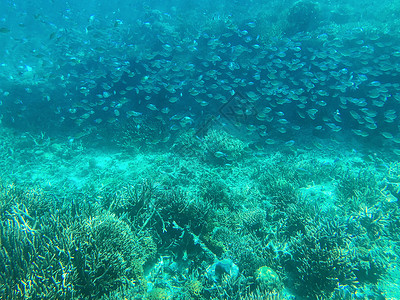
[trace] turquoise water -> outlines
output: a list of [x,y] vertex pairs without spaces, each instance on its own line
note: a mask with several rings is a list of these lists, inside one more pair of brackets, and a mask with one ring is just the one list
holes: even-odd
[[400,213],[398,200],[400,196],[399,134],[400,70],[399,4],[395,2],[301,1],[204,1],[200,3],[181,1],[158,2],[102,1],[3,1],[0,5],[0,152],[1,162],[0,223],[0,299],[398,299],[398,270]]

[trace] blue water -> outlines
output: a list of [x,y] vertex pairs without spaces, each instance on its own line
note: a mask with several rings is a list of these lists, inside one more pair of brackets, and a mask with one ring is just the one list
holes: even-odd
[[[397,274],[398,215],[400,79],[400,5],[393,1],[310,1],[10,1],[0,2],[0,116],[2,137],[1,152],[4,176],[3,195],[17,193],[7,185],[17,183],[27,196],[18,198],[1,212],[4,244],[1,258],[6,266],[19,265],[23,276],[1,268],[0,291],[6,299],[49,299],[79,297],[125,297],[132,299],[272,299],[395,299],[395,288],[388,286],[387,274]],[[147,236],[160,248],[144,260],[132,261],[145,266],[143,271],[127,275],[128,281],[147,282],[147,287],[133,288],[110,275],[101,283],[95,284],[103,269],[89,270],[75,262],[70,253],[67,260],[53,248],[30,249],[22,262],[14,262],[19,253],[5,256],[16,240],[5,238],[18,231],[33,234],[24,221],[45,224],[50,217],[30,212],[39,210],[29,191],[34,186],[43,188],[46,195],[61,194],[67,208],[80,216],[76,237],[83,252],[91,252],[79,232],[103,223],[89,223],[90,218],[107,219],[116,228],[128,226],[135,238]],[[42,256],[41,251],[53,252],[72,274],[68,287],[57,285],[63,266],[53,277],[55,294],[39,292],[40,288],[23,288],[29,278],[24,262]],[[143,180],[155,183],[159,192],[154,198],[132,193],[124,197],[130,185],[144,187]],[[87,203],[78,198],[83,193],[96,208],[82,206],[79,213],[75,212],[75,203]],[[157,277],[163,266],[163,257],[168,255],[169,263],[164,280]],[[308,207],[309,202],[323,211],[322,215]],[[139,203],[122,205],[131,196]],[[349,262],[335,254],[348,253]],[[170,190],[184,196],[165,196]],[[126,260],[129,255],[121,250],[118,254]],[[238,249],[252,249],[242,255]],[[48,240],[64,239],[56,235]],[[65,214],[57,209],[51,214]]]

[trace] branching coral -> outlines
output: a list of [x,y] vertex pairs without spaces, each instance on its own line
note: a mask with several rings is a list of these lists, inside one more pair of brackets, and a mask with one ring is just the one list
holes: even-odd
[[220,130],[210,130],[204,138],[203,145],[204,149],[206,152],[206,160],[212,163],[220,164],[236,162],[242,158],[245,154],[246,144],[242,141],[230,135],[224,131]]
[[328,298],[333,292],[338,285],[350,285],[355,284],[357,279],[353,272],[355,268],[351,262],[350,251],[343,246],[340,246],[335,236],[326,236],[324,232],[316,228],[308,227],[306,235],[300,233],[291,241],[292,255],[290,259],[284,264],[290,279],[291,285],[298,294],[313,299],[320,297]]
[[[0,224],[0,293],[6,299],[32,299],[71,298],[75,293],[71,280],[70,274],[73,268],[70,259],[70,238],[64,234],[65,219],[54,215],[58,213],[54,209],[46,212],[40,208],[46,207],[45,203],[49,201],[42,193],[37,193],[32,190],[25,191],[17,188],[13,185],[3,187],[0,201],[2,209]],[[32,204],[38,204],[38,211],[34,210]]]
[[156,247],[151,237],[146,232],[132,231],[130,226],[110,213],[99,213],[94,217],[72,216],[71,206],[56,208],[54,200],[45,193],[35,190],[20,190],[11,185],[2,187],[0,199],[0,205],[2,209],[0,224],[0,294],[6,299],[69,299],[75,297],[93,297],[97,298],[132,281],[142,284],[143,264],[154,255]]
[[139,237],[135,235],[127,224],[120,220],[110,213],[105,213],[92,218],[85,219],[76,223],[67,230],[74,238],[74,250],[72,261],[75,269],[72,275],[74,283],[79,289],[84,296],[97,297],[115,289],[130,280],[141,284],[143,272],[142,265],[150,258],[154,255],[155,247],[143,244],[143,238],[139,243]]

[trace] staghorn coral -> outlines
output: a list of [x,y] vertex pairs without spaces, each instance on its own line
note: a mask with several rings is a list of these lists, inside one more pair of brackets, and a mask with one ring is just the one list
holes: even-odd
[[155,149],[155,145],[158,150],[162,143],[164,143],[168,141],[170,137],[169,133],[165,129],[165,125],[163,121],[157,120],[152,120],[151,122],[143,116],[138,116],[140,117],[136,117],[131,121],[127,121],[122,127],[118,127],[112,134],[116,144],[126,151],[132,154],[136,154],[139,149]]
[[198,157],[202,152],[200,139],[196,136],[196,131],[193,129],[189,129],[188,131],[184,132],[180,135],[178,136],[173,145],[172,148],[173,151],[178,154],[185,157]]
[[256,289],[255,291],[247,293],[242,299],[245,300],[287,300],[291,299],[290,297],[286,297],[284,296],[280,293],[276,291],[261,291],[260,289]]
[[185,282],[185,288],[187,292],[186,297],[187,295],[187,299],[204,299],[202,296],[203,291],[204,287],[202,282],[199,279],[195,278],[191,278]]
[[50,197],[47,192],[35,189],[19,189],[12,185],[4,185],[0,192],[0,296],[4,299],[70,299],[78,297],[98,298],[124,286],[136,284],[136,291],[143,289],[143,264],[154,256],[156,247],[151,236],[145,231],[138,230],[134,233],[129,225],[108,212],[93,211],[94,216],[86,217],[82,214],[82,209],[88,210],[84,205],[78,208],[70,203],[56,205],[57,197]]
[[243,158],[245,154],[245,150],[247,146],[244,142],[236,138],[222,130],[210,130],[204,138],[203,143],[203,147],[206,152],[205,154],[205,158],[208,162],[219,165],[229,163],[236,162]]
[[272,291],[274,290],[279,291],[282,287],[282,283],[277,273],[269,267],[265,266],[263,266],[256,270],[256,271],[254,275],[255,281],[258,287],[262,290]]
[[312,31],[316,29],[318,25],[319,19],[321,18],[320,14],[320,10],[319,3],[317,2],[306,0],[299,0],[293,4],[289,10],[287,17],[288,25],[286,29],[288,33],[294,33],[304,31]]
[[347,207],[354,211],[358,210],[358,206],[362,204],[369,206],[375,204],[376,200],[380,198],[380,181],[375,174],[374,170],[370,167],[361,168],[358,172],[347,172],[341,176],[338,183],[337,188],[341,203],[345,203]]
[[[52,191],[3,185],[0,195],[1,236],[0,255],[5,262],[0,272],[0,293],[5,293],[10,299],[22,296],[32,300],[35,293],[44,299],[58,298],[145,299],[153,295],[171,299],[248,299],[284,299],[289,287],[296,286],[290,292],[312,299],[315,293],[320,298],[342,299],[355,296],[357,291],[370,295],[384,295],[378,289],[397,250],[390,241],[398,242],[399,222],[397,197],[398,175],[392,172],[383,181],[373,167],[362,165],[361,171],[344,172],[332,161],[322,163],[312,158],[276,155],[258,160],[245,159],[249,164],[246,169],[220,167],[197,174],[193,190],[185,185],[176,186],[144,181],[140,184],[119,183],[115,180],[99,189],[85,189],[75,193],[67,189],[62,198]],[[276,272],[286,286],[276,293],[267,288],[261,288],[261,283],[254,274],[265,265]],[[238,278],[231,278],[224,272],[216,282],[205,278],[211,266],[225,259],[231,260],[239,269]],[[231,180],[227,172],[244,172],[255,169],[252,181]],[[145,249],[156,255],[160,262],[155,269],[151,257],[137,258]],[[119,246],[121,239],[136,247],[131,254]],[[143,265],[151,270],[152,276],[143,276]],[[364,177],[373,183],[362,183]],[[166,256],[170,256],[170,262],[166,263]],[[326,194],[322,188],[333,192]],[[156,293],[159,288],[166,293]],[[132,257],[129,263],[125,257]]]
[[[44,193],[33,190],[18,189],[14,184],[3,186],[0,195],[0,205],[2,209],[0,217],[0,294],[3,299],[70,299],[76,294],[69,275],[73,269],[70,258],[71,242],[70,237],[65,235],[64,228],[67,216],[60,210],[55,209],[48,197]],[[44,208],[50,208],[45,212]],[[38,209],[34,210],[36,204]]]
[[84,219],[76,223],[67,230],[74,237],[74,251],[72,261],[75,268],[72,275],[74,283],[79,289],[80,293],[85,296],[92,297],[98,297],[113,290],[130,281],[136,282],[139,286],[143,284],[143,265],[146,261],[154,256],[156,248],[149,237],[144,237],[140,238],[132,232],[131,228],[127,224],[110,213],[106,212],[100,214],[96,217]]
[[284,264],[291,285],[298,295],[312,299],[318,299],[318,297],[329,298],[338,285],[350,285],[356,283],[356,277],[354,273],[355,266],[351,263],[350,251],[344,247],[338,244],[337,237],[333,236],[326,236],[324,232],[319,228],[313,228],[309,227],[305,235],[299,233],[297,236],[291,239],[291,256]]

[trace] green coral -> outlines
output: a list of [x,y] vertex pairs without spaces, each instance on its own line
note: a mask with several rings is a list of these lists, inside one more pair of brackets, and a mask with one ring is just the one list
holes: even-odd
[[172,147],[172,149],[174,152],[186,157],[198,156],[202,152],[200,139],[196,136],[196,131],[193,129],[189,129],[188,131],[184,132],[178,136],[174,143]]
[[288,275],[292,282],[291,285],[297,294],[310,299],[329,298],[332,294],[338,285],[349,285],[356,284],[357,279],[354,273],[355,267],[352,261],[354,258],[346,247],[346,243],[350,241],[350,237],[343,233],[341,235],[338,228],[327,231],[327,227],[319,226],[308,226],[305,234],[297,234],[297,236],[291,239],[291,253],[284,264]]
[[311,1],[307,0],[299,0],[293,4],[289,10],[287,18],[288,22],[288,29],[287,27],[288,32],[293,33],[304,31],[311,31],[316,29],[318,25],[318,22],[320,18],[320,8],[318,2]]
[[95,217],[86,219],[75,224],[69,231],[74,238],[75,252],[72,260],[76,269],[73,274],[75,284],[80,287],[82,294],[86,296],[95,297],[102,295],[119,287],[128,281],[132,281],[142,285],[143,270],[142,266],[146,261],[154,255],[155,247],[145,247],[142,239],[135,235],[127,224],[110,213],[103,213]]
[[282,287],[282,283],[280,279],[278,274],[268,266],[263,266],[256,270],[254,276],[256,284],[262,289],[265,290],[280,290]]
[[151,236],[145,231],[133,231],[129,225],[111,213],[98,211],[93,217],[85,217],[77,215],[80,210],[75,207],[56,202],[48,193],[38,189],[19,189],[12,185],[4,185],[0,192],[0,294],[7,299],[68,299],[74,296],[93,298],[98,298],[122,287],[135,284],[137,291],[143,290],[145,283],[143,276],[143,265],[155,255],[156,247]]
[[[14,184],[6,184],[1,187],[0,196],[1,213],[0,218],[0,295],[6,299],[40,299],[71,298],[74,294],[74,289],[70,275],[73,269],[70,259],[70,237],[65,235],[64,228],[68,214],[62,211],[58,211],[54,208],[55,203],[41,191],[33,189],[26,190],[17,188]],[[36,204],[38,209],[34,210]]]
[[222,130],[210,130],[204,138],[203,143],[203,147],[206,152],[206,160],[212,163],[218,164],[222,164],[236,162],[243,158],[246,152],[247,145],[242,141],[236,138]]

